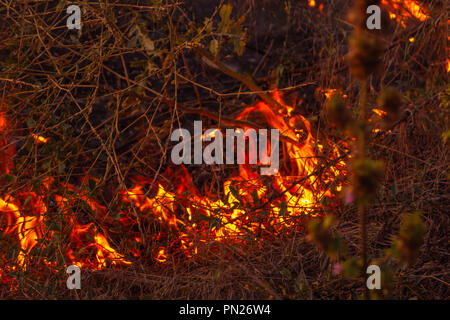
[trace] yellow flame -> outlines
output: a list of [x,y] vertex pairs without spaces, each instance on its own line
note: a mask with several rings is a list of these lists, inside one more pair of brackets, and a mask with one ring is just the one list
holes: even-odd
[[46,143],[48,142],[48,138],[43,137],[32,133],[31,135],[35,141],[35,142],[40,143]]
[[123,264],[131,264],[131,262],[124,259],[124,256],[120,254],[110,246],[107,240],[104,235],[98,233],[94,236],[95,244],[96,242],[97,252],[96,257],[99,264],[99,269],[106,267],[106,256],[110,259],[112,264],[114,265],[119,262]]
[[373,107],[372,111],[379,116],[382,117],[388,114],[383,110],[374,108]]
[[417,1],[413,0],[383,0],[380,2],[390,10],[389,14],[391,19],[395,20],[401,23],[403,27],[406,27],[404,20],[410,17],[413,17],[417,19],[422,22],[429,18],[428,12],[423,8],[420,5]]

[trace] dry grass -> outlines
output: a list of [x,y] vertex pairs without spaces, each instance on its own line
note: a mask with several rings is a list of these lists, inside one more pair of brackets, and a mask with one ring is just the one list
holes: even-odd
[[[80,35],[66,29],[64,12],[55,7],[56,2],[13,2],[0,0],[0,73],[1,100],[8,105],[7,115],[14,125],[11,131],[17,144],[15,183],[1,181],[0,193],[22,190],[27,185],[39,183],[43,176],[51,176],[62,182],[78,183],[80,176],[88,174],[99,177],[94,196],[112,212],[117,211],[117,191],[129,185],[131,177],[138,174],[168,180],[163,174],[167,166],[167,136],[174,126],[191,123],[195,115],[181,112],[174,106],[197,107],[225,115],[234,114],[245,104],[254,102],[254,95],[239,95],[239,91],[246,91],[242,84],[209,67],[177,38],[186,33],[189,19],[200,26],[214,10],[209,1],[199,1],[194,5],[169,1],[160,6],[139,6],[139,17],[133,1],[111,1],[106,5],[83,1],[83,29]],[[406,116],[387,133],[374,136],[370,150],[373,157],[385,160],[386,174],[376,202],[368,214],[369,258],[379,257],[391,244],[392,236],[397,235],[401,214],[421,209],[428,230],[419,260],[414,265],[402,269],[394,286],[395,299],[448,299],[450,281],[448,239],[449,214],[448,147],[442,141],[441,135],[448,127],[448,113],[440,107],[440,96],[448,86],[448,76],[445,72],[447,17],[441,1],[422,1],[429,8],[435,8],[429,21],[422,23],[411,21],[406,29],[392,24],[384,39],[387,49],[382,68],[370,82],[370,94],[373,99],[382,86],[394,84],[407,96]],[[82,291],[68,291],[65,286],[66,274],[33,264],[34,269],[18,275],[20,287],[12,291],[5,286],[0,287],[0,298],[51,299],[60,298],[91,299],[357,299],[363,290],[358,282],[331,276],[332,265],[328,258],[307,241],[305,231],[301,229],[278,238],[249,244],[245,247],[210,242],[202,247],[198,255],[188,260],[173,256],[162,266],[143,260],[130,267],[83,272]],[[305,3],[290,0],[291,8],[287,12],[279,1],[257,1],[236,1],[234,9],[241,14],[247,12],[248,43],[245,54],[224,61],[240,72],[249,71],[265,89],[275,81],[272,71],[277,69],[279,86],[297,100],[296,111],[307,117],[321,116],[322,103],[314,99],[314,88],[339,88],[349,96],[349,104],[357,100],[357,87],[343,62],[347,47],[346,35],[351,29],[345,21],[345,1],[324,1],[325,13],[321,15]],[[343,235],[352,254],[358,254],[358,219],[355,207],[342,205],[334,213],[340,221],[336,229]],[[190,171],[199,190],[212,185],[220,185],[229,173],[222,168],[211,173],[209,168],[197,167]],[[148,53],[130,31],[136,23],[146,25],[158,55]],[[343,139],[321,119],[312,123],[316,138]],[[45,148],[33,148],[29,127],[36,134],[52,138]],[[186,41],[207,44],[211,35],[199,34],[187,37]],[[153,101],[152,105],[131,99],[130,91]],[[3,242],[0,251],[8,246]]]

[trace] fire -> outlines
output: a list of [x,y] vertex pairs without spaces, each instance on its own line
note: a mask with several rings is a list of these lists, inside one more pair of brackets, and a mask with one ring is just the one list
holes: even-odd
[[318,89],[318,91],[322,93],[326,98],[327,99],[329,99],[333,94],[337,93],[341,94],[341,96],[345,99],[349,97],[340,90],[336,89]]
[[35,141],[35,142],[40,143],[46,143],[48,142],[48,138],[43,137],[32,133],[31,135]]
[[[382,0],[381,2],[389,11],[389,15],[392,20],[395,20],[402,25],[403,28],[406,28],[406,21],[412,18],[417,20],[423,22],[430,18],[429,12],[424,8],[420,4],[420,3],[414,0]],[[450,58],[446,57],[446,65],[445,67],[447,72],[450,72]],[[411,44],[416,40],[413,36],[408,39]],[[450,20],[448,20],[446,24],[450,25]],[[449,47],[447,46],[446,50],[449,51]],[[450,39],[450,37],[447,38]]]
[[158,254],[156,258],[155,259],[156,261],[161,262],[161,263],[166,262],[167,258],[167,255],[165,254],[165,250],[164,248],[160,248],[158,252]]
[[383,110],[374,108],[371,110],[380,117],[382,117],[388,114]]
[[[39,236],[42,220],[42,216],[22,216],[17,205],[14,204],[15,200],[9,196],[4,199],[0,199],[0,212],[5,215],[8,222],[3,234],[7,235],[16,231],[21,250],[17,258],[17,265],[21,267],[26,267],[25,259],[26,257],[37,243]],[[41,212],[45,213],[46,209],[45,205],[41,202],[37,202],[38,207]]]
[[[447,39],[447,45],[446,50],[447,52],[446,67],[447,72],[450,72],[450,46],[449,48],[448,43],[450,40],[450,36],[448,36]],[[450,20],[448,20],[447,25],[450,26]]]
[[[261,114],[266,126],[279,129],[281,135],[290,139],[282,142],[284,163],[274,175],[263,178],[259,175],[258,165],[239,165],[236,174],[224,181],[221,193],[211,194],[196,187],[185,167],[169,168],[166,174],[168,178],[176,176],[174,189],[167,183],[168,179],[157,181],[141,176],[131,179],[135,186],[120,191],[120,207],[117,218],[112,218],[106,206],[88,192],[86,186],[95,178],[87,176],[80,180],[80,186],[64,183],[57,183],[54,178],[47,177],[42,184],[39,191],[26,187],[13,195],[5,194],[0,199],[0,230],[4,235],[16,240],[20,249],[13,262],[8,263],[15,268],[26,269],[40,253],[41,249],[50,248],[55,237],[64,237],[68,239],[58,248],[65,265],[72,264],[92,270],[101,270],[111,265],[120,266],[130,265],[134,261],[147,258],[141,249],[144,243],[153,245],[152,258],[156,263],[165,263],[172,254],[183,254],[187,259],[197,254],[202,245],[213,242],[241,244],[265,237],[272,237],[295,230],[304,217],[325,214],[323,200],[332,198],[333,194],[342,190],[342,178],[346,175],[344,159],[347,151],[346,145],[336,145],[328,141],[318,142],[313,136],[310,123],[301,114],[295,114],[295,108],[284,103],[281,93],[275,89],[272,96],[277,105],[270,106],[262,101],[246,108],[235,118],[245,120],[256,113]],[[1,166],[2,174],[11,174],[15,171],[12,164],[13,150],[8,144],[8,120],[2,113],[0,119],[0,148],[0,158],[6,163]],[[60,258],[45,257],[42,261],[48,266],[57,269]],[[35,143],[45,143],[48,139],[32,134]],[[154,231],[149,233],[141,230],[143,224],[154,226]],[[250,142],[245,156],[257,151]],[[0,269],[1,278],[11,269]],[[318,159],[330,159],[328,165]],[[85,221],[80,221],[80,216],[86,216]],[[59,220],[54,221],[56,212]],[[2,260],[7,257],[0,253]]]
[[426,9],[422,8],[417,1],[413,0],[382,0],[381,3],[389,9],[389,14],[391,19],[396,21],[402,24],[402,26],[406,28],[405,21],[412,17],[422,22],[428,19],[429,15]]
[[2,110],[0,104],[0,174],[9,174],[10,170],[13,168],[13,164],[12,159],[15,153],[15,148],[13,144],[9,143],[8,138],[9,130],[7,120],[5,114]]
[[112,263],[113,264],[119,263],[126,264],[131,264],[131,262],[124,259],[123,255],[116,252],[109,244],[107,240],[103,234],[97,233],[94,237],[95,242],[97,250],[96,258],[97,258],[99,268],[103,268],[107,266],[106,261],[107,256]]
[[[82,225],[75,221],[74,217],[67,214],[67,212],[74,203],[70,200],[55,194],[55,201],[60,209],[69,216],[69,223],[72,227],[70,238],[71,238],[71,243],[79,245],[75,247],[76,248],[85,250],[90,248],[94,248],[96,261],[90,261],[86,260],[82,261],[77,261],[72,248],[68,249],[68,258],[71,262],[71,264],[77,265],[80,267],[88,267],[92,269],[100,270],[108,266],[108,261],[111,265],[124,264],[131,264],[131,262],[125,259],[124,256],[111,247],[105,235],[98,231],[98,229],[94,223],[90,223]],[[77,196],[84,200],[89,207],[94,211],[100,211],[101,214],[105,214],[105,208],[101,206],[81,192]],[[75,190],[74,186],[68,185],[68,190]],[[85,240],[90,238],[91,239],[90,243],[84,244]]]
[[[315,0],[308,0],[308,6],[312,8],[316,7],[317,4]],[[318,7],[318,8],[321,14],[323,12],[324,6],[322,2]],[[320,16],[319,14],[318,16]]]

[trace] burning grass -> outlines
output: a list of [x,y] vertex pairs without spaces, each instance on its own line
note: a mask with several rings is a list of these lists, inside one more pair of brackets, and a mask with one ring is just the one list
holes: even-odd
[[[55,250],[53,240],[68,235],[69,244],[58,248],[63,256],[46,257],[44,262],[52,266],[62,262],[77,265],[83,269],[100,270],[110,265],[130,265],[131,261],[113,249],[106,238],[108,234],[121,234],[122,251],[130,253],[135,261],[152,258],[161,263],[166,262],[169,253],[182,253],[187,259],[198,253],[198,246],[215,241],[233,244],[266,237],[274,238],[299,226],[298,217],[323,215],[330,208],[322,203],[333,201],[331,196],[341,190],[345,174],[346,151],[342,146],[317,144],[312,137],[309,123],[302,115],[292,116],[293,108],[284,103],[279,92],[275,90],[273,96],[280,108],[275,111],[262,101],[243,110],[237,119],[248,118],[255,112],[261,112],[270,126],[279,130],[297,144],[287,142],[283,144],[285,167],[264,180],[257,170],[249,165],[239,165],[238,175],[228,178],[223,185],[223,191],[215,195],[209,192],[201,193],[195,186],[190,175],[184,166],[179,169],[170,167],[161,175],[168,180],[173,176],[178,177],[169,183],[140,176],[130,178],[134,186],[118,191],[117,216],[109,217],[107,208],[99,203],[99,199],[93,195],[98,179],[87,175],[81,178],[81,186],[77,187],[72,184],[58,184],[52,177],[44,177],[37,191],[19,191],[15,197],[8,194],[1,199],[0,209],[6,219],[4,236],[18,239],[19,253],[15,261],[18,267],[27,269],[26,259],[32,250]],[[14,171],[15,146],[11,145],[11,152],[4,157],[5,168],[3,174],[8,175]],[[92,222],[82,223],[76,213],[80,209],[88,214]],[[145,243],[153,243],[153,257],[146,255],[143,249]],[[35,144],[47,143],[48,139],[32,134]],[[248,156],[256,153],[255,146],[249,144]],[[53,204],[56,216],[51,215],[47,206]],[[5,133],[9,122],[3,119]],[[169,191],[164,185],[169,185],[173,191]],[[25,185],[23,189],[33,189]],[[4,145],[10,137],[6,136]],[[14,264],[9,265],[15,270]],[[327,164],[325,158],[332,164]]]
[[[345,18],[346,9],[327,1],[305,1],[283,9],[275,0],[262,3],[271,13],[256,8],[248,0],[226,9],[207,10],[200,4],[137,5],[129,1],[115,1],[105,6],[83,3],[83,32],[69,31],[63,27],[64,17],[56,2],[11,5],[1,1],[1,14],[9,23],[0,25],[2,44],[0,48],[2,103],[0,110],[0,265],[1,298],[207,298],[262,299],[357,298],[362,291],[357,282],[331,275],[338,265],[307,242],[305,224],[313,217],[333,214],[340,220],[336,228],[344,236],[350,254],[357,255],[358,219],[354,207],[341,200],[348,195],[348,168],[355,142],[330,126],[323,111],[324,102],[337,92],[343,92],[347,108],[356,104],[357,92],[344,66],[348,25],[326,13]],[[388,127],[382,124],[383,111],[370,105],[371,140],[370,153],[386,162],[386,174],[369,215],[369,257],[376,257],[389,247],[403,213],[421,209],[429,229],[421,258],[414,265],[403,269],[392,285],[394,298],[446,298],[448,291],[448,150],[440,137],[448,124],[448,115],[442,106],[447,76],[446,17],[438,13],[439,1],[381,1],[393,20],[386,42],[385,67],[371,80],[369,96],[374,98],[377,87],[395,82],[404,91],[408,106],[400,119]],[[175,166],[170,163],[170,133],[176,127],[189,127],[198,116],[213,127],[277,128],[283,137],[279,172],[272,176],[260,176],[258,166]],[[71,292],[65,288],[65,266],[75,264],[83,269],[83,291]],[[194,48],[209,45],[211,57]],[[249,70],[253,78],[240,76]],[[242,83],[252,90],[245,93]],[[247,156],[255,151],[249,146]],[[273,22],[267,25],[268,14]]]

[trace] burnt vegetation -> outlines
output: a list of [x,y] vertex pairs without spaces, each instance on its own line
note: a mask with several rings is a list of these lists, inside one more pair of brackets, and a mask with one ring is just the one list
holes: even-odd
[[[69,30],[66,26],[68,1],[0,1],[0,298],[51,299],[353,299],[365,298],[424,299],[448,299],[450,282],[448,245],[449,205],[449,89],[448,6],[445,1],[333,1],[255,0],[227,1],[113,0],[106,2],[80,1],[82,30]],[[193,128],[194,120],[202,120],[204,128],[280,129],[280,169],[276,176],[259,176],[259,165],[174,165],[169,157],[174,144],[169,138],[175,128]],[[371,32],[366,31],[363,8],[375,2],[382,8],[382,30]],[[378,264],[382,271],[382,290],[365,291],[365,266]],[[82,290],[67,290],[65,266],[76,263],[82,267]]]

